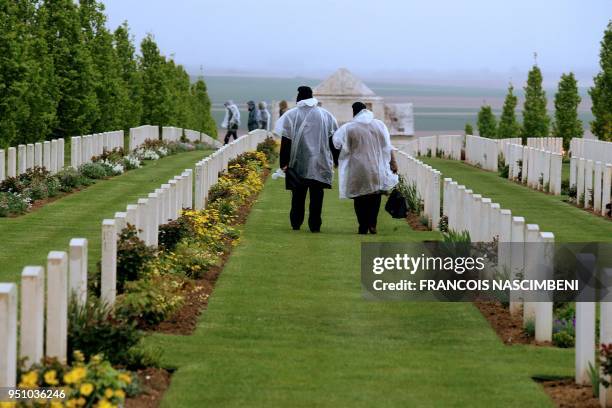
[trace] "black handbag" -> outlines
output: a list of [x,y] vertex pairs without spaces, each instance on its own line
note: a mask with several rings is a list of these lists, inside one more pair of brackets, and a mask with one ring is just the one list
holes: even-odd
[[300,189],[305,187],[304,179],[300,176],[297,173],[293,168],[287,167],[285,174],[285,185],[287,190],[291,190]]
[[394,189],[390,194],[384,209],[394,218],[406,218],[408,211],[405,198],[398,189]]

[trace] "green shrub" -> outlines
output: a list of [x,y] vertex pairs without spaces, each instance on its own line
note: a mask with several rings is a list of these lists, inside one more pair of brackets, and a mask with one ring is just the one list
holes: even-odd
[[155,250],[147,245],[138,237],[136,228],[129,223],[128,226],[121,231],[117,245],[117,291],[122,294],[126,281],[134,281],[143,278],[146,272],[148,264],[155,259]]
[[114,313],[111,308],[97,297],[90,297],[86,305],[79,305],[73,297],[69,305],[68,316],[68,355],[72,355],[77,349],[86,355],[104,354],[112,364],[123,364],[128,360],[129,350],[141,340],[142,334],[137,328],[135,322]]
[[26,212],[29,206],[29,199],[21,194],[16,194],[4,192],[0,192],[0,217],[5,217],[11,215],[15,215],[22,214]]
[[258,144],[256,150],[265,154],[268,160],[268,162],[272,163],[278,158],[279,154],[277,150],[277,142],[271,137],[267,137],[264,141]]
[[63,170],[57,173],[56,177],[59,182],[60,186],[60,190],[64,192],[69,192],[74,190],[82,186],[87,184],[86,178],[79,172],[77,170],[70,167]]
[[100,163],[85,163],[79,167],[80,173],[85,177],[92,179],[102,179],[107,177],[108,175],[106,166]]
[[535,335],[535,321],[532,319],[530,319],[525,322],[524,331],[529,337],[534,337]]
[[18,178],[16,177],[8,177],[0,183],[0,192],[12,193],[17,194],[21,194],[27,186]]
[[162,225],[159,227],[158,244],[161,249],[165,251],[173,251],[176,246],[181,239],[188,237],[192,235],[192,227],[185,217],[180,217],[176,220],[174,220]]
[[574,347],[575,343],[575,338],[571,334],[566,331],[560,331],[552,335],[552,341],[555,346],[562,348],[570,348]]
[[184,299],[180,292],[183,285],[182,281],[178,277],[170,275],[162,276],[158,275],[150,278],[127,282],[125,286],[125,293],[118,296],[115,306],[118,315],[130,321],[137,322],[138,326],[144,328],[153,326],[163,321],[172,315],[182,304]]
[[25,194],[30,197],[34,201],[41,200],[47,198],[49,194],[47,183],[43,180],[37,180],[33,181],[25,191]]

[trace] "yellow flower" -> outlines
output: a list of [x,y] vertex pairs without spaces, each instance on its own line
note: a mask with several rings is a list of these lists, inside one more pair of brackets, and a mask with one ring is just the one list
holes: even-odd
[[85,358],[83,353],[81,351],[77,350],[76,349],[73,354],[75,360],[79,362],[84,362]]
[[64,382],[67,384],[71,384],[80,382],[85,377],[87,373],[87,369],[84,367],[76,367],[71,370],[71,371],[64,375]]
[[49,385],[57,385],[58,383],[57,376],[57,372],[54,370],[49,370],[51,371],[47,371],[44,375],[44,378],[45,382]]
[[93,392],[94,388],[94,386],[90,383],[85,383],[81,385],[79,389],[80,394],[87,397],[88,396]]
[[114,392],[111,388],[107,388],[104,393],[104,395],[107,399],[111,399],[113,397],[114,393]]
[[31,371],[21,376],[21,383],[18,385],[22,388],[30,388],[37,387],[38,379],[38,373],[35,371]]
[[123,390],[119,389],[114,392],[115,396],[122,400],[124,400],[126,396],[125,392]]
[[16,408],[16,402],[0,402],[0,408]]
[[62,402],[54,401],[53,401],[50,403],[50,407],[53,408],[62,408],[65,406]]
[[77,405],[80,406],[84,406],[86,403],[87,402],[85,398],[81,397],[79,397],[77,401]]
[[115,405],[114,405],[107,400],[102,398],[96,406],[98,408],[115,408]]
[[65,404],[67,408],[77,408],[79,405],[77,400],[73,398],[74,399],[69,399]]
[[98,354],[96,355],[95,355],[91,358],[91,362],[98,364],[102,362],[102,355]]

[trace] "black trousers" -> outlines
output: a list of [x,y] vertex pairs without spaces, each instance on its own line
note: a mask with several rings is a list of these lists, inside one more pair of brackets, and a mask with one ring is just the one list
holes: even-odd
[[235,141],[238,138],[237,133],[238,126],[234,126],[236,125],[229,127],[228,128],[227,133],[226,133],[224,141],[224,144],[228,144],[230,141],[231,136],[233,136]]
[[380,207],[382,193],[375,193],[354,198],[354,207],[359,225],[359,234],[366,234],[369,228],[376,228],[378,215]]
[[321,214],[324,195],[324,190],[323,186],[313,185],[292,189],[292,199],[291,204],[290,219],[293,229],[298,230],[301,226],[304,220],[305,214],[305,204],[307,192],[310,191],[309,216],[308,223],[309,227],[312,232],[319,232],[322,222]]

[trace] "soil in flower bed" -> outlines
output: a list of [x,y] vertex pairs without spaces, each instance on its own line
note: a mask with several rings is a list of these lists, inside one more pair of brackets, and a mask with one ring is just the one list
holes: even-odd
[[599,408],[599,403],[598,401],[593,395],[591,386],[576,385],[573,378],[553,380],[543,380],[535,378],[536,382],[539,382],[558,408]]
[[499,301],[487,300],[476,300],[473,303],[487,320],[498,336],[504,343],[509,345],[514,344],[549,345],[551,344],[547,342],[543,343],[536,342],[534,338],[530,337],[523,329],[522,313],[515,316],[511,315],[508,309],[503,306]]
[[159,406],[164,393],[170,385],[171,372],[160,368],[146,368],[137,372],[138,379],[141,386],[142,392],[138,395],[132,398],[127,398],[125,402],[125,408],[155,408]]
[[[171,317],[150,329],[154,331],[168,334],[189,335],[195,331],[198,319],[200,315],[207,306],[210,297],[214,289],[217,280],[230,256],[232,247],[229,244],[225,249],[218,264],[212,267],[206,274],[203,279],[193,280],[185,289],[185,304]],[[245,223],[252,206],[258,196],[253,196],[242,206],[238,210],[236,214],[236,221],[235,225],[241,225]],[[266,179],[270,172],[267,168],[261,173],[262,180]]]
[[429,231],[431,230],[427,226],[422,224],[420,220],[421,217],[415,213],[409,212],[407,215],[406,220],[412,230],[417,231]]

